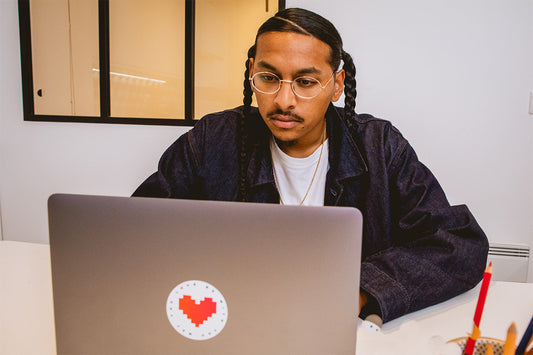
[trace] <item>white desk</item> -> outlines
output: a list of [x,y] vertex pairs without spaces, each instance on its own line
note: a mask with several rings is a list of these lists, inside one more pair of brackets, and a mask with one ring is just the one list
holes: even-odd
[[[465,336],[472,331],[473,319],[481,284],[478,284],[474,289],[445,302],[405,316],[385,324],[381,333],[371,334],[360,328],[358,332],[358,341],[357,348],[358,354],[364,355],[383,354],[427,354],[460,355],[460,348],[455,344],[445,344],[449,340]],[[504,340],[511,322],[516,321],[519,342],[533,314],[533,283],[521,283],[494,281],[490,284],[480,327],[483,337],[494,338]],[[396,349],[392,353],[385,349]]]
[[[55,354],[55,343],[49,249],[48,245],[3,241],[0,244],[0,354],[5,355],[34,354],[38,355]],[[459,354],[459,348],[454,344],[445,345],[445,341],[466,335],[471,330],[473,317],[480,285],[474,289],[447,302],[405,316],[384,325],[380,333],[370,333],[361,327],[358,332],[357,355],[387,354],[392,353],[400,355],[429,354]],[[481,325],[482,336],[504,339],[509,325],[512,321],[516,321],[519,340],[533,314],[533,284],[498,282],[492,282],[488,294]]]

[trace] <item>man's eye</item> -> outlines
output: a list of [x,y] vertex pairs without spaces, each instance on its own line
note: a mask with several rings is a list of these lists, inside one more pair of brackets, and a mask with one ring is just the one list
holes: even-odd
[[318,84],[318,83],[315,79],[311,78],[304,77],[300,78],[295,79],[295,83],[296,82],[298,86],[307,88],[312,87]]
[[267,74],[262,74],[260,77],[263,82],[273,82],[277,81],[277,77],[273,76],[275,75]]

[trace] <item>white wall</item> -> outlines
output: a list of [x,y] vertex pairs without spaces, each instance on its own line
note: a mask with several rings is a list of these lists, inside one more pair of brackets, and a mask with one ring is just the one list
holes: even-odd
[[[432,170],[443,186],[452,204],[467,203],[492,242],[533,245],[533,115],[528,114],[529,91],[533,91],[533,0],[458,0],[438,1],[416,0],[357,0],[326,2],[319,0],[287,0],[287,7],[303,7],[321,14],[332,21],[341,33],[346,51],[352,54],[356,63],[358,87],[357,112],[367,112],[392,121],[410,141],[420,157]],[[533,262],[529,262],[529,281],[533,281]]]
[[[527,113],[529,91],[533,91],[533,2],[529,0],[458,0],[440,1],[410,0],[399,2],[392,0],[350,0],[331,2],[316,0],[288,0],[286,5],[306,7],[327,17],[338,27],[344,39],[346,50],[354,56],[358,70],[358,112],[369,112],[394,122],[411,142],[422,160],[431,168],[445,189],[451,202],[468,204],[493,242],[533,245],[533,116]],[[160,153],[187,128],[168,127],[46,123],[24,122],[22,116],[17,0],[0,0],[0,206],[4,239],[47,243],[46,198],[53,192],[68,192],[117,195],[128,195],[155,168]],[[533,263],[530,263],[529,280],[533,281]]]

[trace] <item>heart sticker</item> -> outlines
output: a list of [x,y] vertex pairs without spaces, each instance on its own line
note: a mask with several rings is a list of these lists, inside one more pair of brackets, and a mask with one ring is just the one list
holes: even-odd
[[179,309],[198,327],[206,320],[216,312],[216,303],[210,298],[206,298],[198,304],[188,295],[184,295],[179,301]]
[[228,316],[228,311],[226,302],[220,291],[210,284],[206,282],[197,280],[189,280],[181,283],[173,289],[168,297],[166,309],[168,319],[175,330],[184,337],[195,340],[207,340],[219,334],[225,326]]

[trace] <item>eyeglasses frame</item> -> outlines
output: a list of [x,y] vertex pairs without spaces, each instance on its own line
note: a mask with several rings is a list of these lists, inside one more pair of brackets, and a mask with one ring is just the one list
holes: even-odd
[[[269,95],[273,95],[279,92],[282,86],[282,83],[285,82],[290,83],[291,89],[295,96],[304,99],[312,99],[318,96],[329,84],[335,75],[339,71],[334,71],[329,79],[324,86],[318,79],[308,76],[299,76],[292,80],[288,80],[282,79],[277,75],[271,72],[263,71],[262,72],[258,72],[248,78],[252,87],[258,92],[264,94]],[[318,82],[321,89],[317,94],[311,97],[305,97],[298,94],[295,90],[293,86],[295,81],[302,78],[306,78],[314,80]],[[254,85],[253,78],[259,74],[267,74],[275,76],[279,81],[279,85],[276,91],[272,92],[265,92],[260,90]]]

